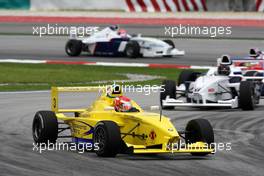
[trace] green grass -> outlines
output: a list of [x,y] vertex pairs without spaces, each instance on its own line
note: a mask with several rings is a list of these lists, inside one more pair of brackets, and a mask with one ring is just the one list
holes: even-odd
[[[90,82],[95,81],[102,81],[108,80],[110,84],[114,80],[125,80],[129,79],[123,74],[129,73],[162,76],[168,79],[176,80],[181,70],[179,69],[168,69],[150,68],[128,67],[113,67],[95,66],[73,65],[56,65],[34,64],[22,64],[2,63],[0,66],[0,84],[8,83],[10,85],[0,85],[0,91],[30,90],[45,90],[50,89],[51,86],[76,86],[97,85]],[[140,83],[141,84],[159,85],[161,83],[161,79],[154,79],[156,80],[130,83],[135,85]]]

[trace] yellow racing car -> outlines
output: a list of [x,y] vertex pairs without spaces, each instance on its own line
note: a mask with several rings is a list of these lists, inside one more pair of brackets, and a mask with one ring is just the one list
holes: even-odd
[[[67,137],[71,137],[75,143],[82,142],[91,143],[98,148],[93,150],[98,156],[105,157],[115,157],[118,153],[131,154],[164,153],[190,153],[197,156],[203,156],[214,153],[214,134],[213,129],[209,122],[205,119],[195,119],[188,122],[185,131],[177,131],[169,118],[162,115],[162,113],[145,112],[137,103],[123,96],[122,91],[120,86],[116,85],[105,88],[99,87],[52,87],[51,94],[51,111],[39,111],[35,114],[32,125],[33,137],[36,144],[47,143],[56,143],[57,138],[63,138],[62,131],[69,130],[71,135]],[[93,91],[101,91],[101,95],[90,107],[82,109],[60,109],[58,106],[58,94],[61,92],[91,92]],[[69,127],[61,127],[61,124],[66,125]]]

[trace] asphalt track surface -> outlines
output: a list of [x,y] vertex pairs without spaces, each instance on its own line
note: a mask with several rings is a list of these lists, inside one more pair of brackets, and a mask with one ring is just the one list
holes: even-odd
[[[131,175],[170,175],[203,175],[207,176],[214,175],[236,175],[247,176],[251,175],[258,176],[262,176],[264,172],[263,164],[264,162],[264,155],[263,151],[264,143],[263,114],[264,106],[262,101],[260,106],[254,111],[242,111],[238,109],[229,110],[221,109],[206,109],[202,110],[194,108],[182,108],[171,111],[164,111],[163,113],[171,118],[177,129],[183,130],[188,121],[195,118],[206,118],[211,122],[215,130],[215,137],[216,142],[232,143],[232,151],[219,151],[214,155],[206,157],[196,157],[186,154],[169,154],[149,156],[145,155],[127,156],[129,155],[119,155],[115,158],[99,158],[93,153],[87,152],[83,154],[79,154],[71,151],[47,151],[41,154],[33,150],[31,128],[32,120],[36,111],[50,109],[50,98],[48,92],[36,92],[34,93],[0,93],[0,107],[1,111],[0,126],[0,138],[1,142],[0,149],[0,175],[6,176],[21,175],[27,176],[32,175],[48,176],[55,175],[75,176],[84,175],[118,175],[122,176]],[[49,36],[42,37],[25,35],[0,35],[0,59],[37,59],[89,61],[114,62],[125,62],[129,63],[133,62],[144,63],[168,63],[194,65],[214,65],[216,58],[225,53],[233,55],[243,56],[247,54],[249,48],[254,47],[264,48],[264,41],[252,39],[249,36],[255,39],[261,30],[252,30],[245,28],[237,30],[241,32],[239,32],[236,37],[240,39],[173,39],[177,48],[186,50],[186,55],[181,57],[173,58],[141,58],[132,60],[127,58],[96,57],[85,55],[75,58],[71,58],[65,55],[64,51],[64,47],[67,37]],[[74,96],[66,94],[62,96],[63,101],[63,106],[77,108],[86,105],[85,100],[89,104],[96,96],[93,94]],[[129,96],[135,100],[146,109],[150,106],[158,102],[158,95],[144,96],[140,94],[129,94]],[[131,32],[151,33],[152,28],[134,27]],[[20,31],[29,30],[25,28],[14,28],[10,27],[3,29],[4,24],[1,24],[1,30]],[[245,35],[247,39],[242,39]]]
[[[254,111],[242,111],[238,109],[227,110],[223,109],[204,110],[189,108],[184,108],[168,111],[162,111],[166,116],[170,117],[178,130],[183,130],[188,121],[195,118],[204,118],[209,120],[214,127],[215,135],[215,141],[219,143],[231,143],[231,151],[222,150],[215,153],[217,154],[204,157],[195,157],[188,154],[176,154],[142,155],[131,156],[127,155],[119,155],[115,158],[98,158],[95,153],[87,152],[82,154],[72,151],[45,151],[41,154],[33,149],[31,129],[32,120],[36,111],[49,109],[50,101],[49,92],[37,92],[33,93],[0,93],[0,105],[1,109],[0,128],[0,138],[1,142],[0,149],[0,175],[7,176],[11,176],[15,175],[26,176],[36,175],[43,176],[62,175],[66,176],[97,175],[116,175],[114,176],[141,175],[151,176],[162,175],[168,176],[175,175],[203,175],[208,176],[213,175],[226,176],[233,175],[248,176],[252,175],[257,176],[262,176],[264,171],[263,165],[264,159],[263,146],[264,148],[264,132],[263,125],[264,121],[263,114],[264,107],[262,101],[260,106]],[[78,95],[70,94],[62,94],[60,106],[65,107],[69,107],[78,108],[91,103],[97,95],[92,93]],[[158,94],[153,94],[146,96],[141,93],[128,93],[127,95],[137,101],[144,109],[148,109],[154,102],[158,102]]]
[[[172,39],[174,41],[176,48],[186,51],[186,55],[173,58],[142,58],[132,59],[120,57],[119,58],[113,57],[100,57],[90,56],[84,53],[79,57],[68,57],[65,53],[65,44],[69,38],[65,36],[44,36],[40,37],[37,35],[0,35],[0,59],[16,59],[59,60],[95,62],[102,62],[149,63],[181,64],[194,65],[204,65],[208,66],[215,65],[217,58],[224,54],[228,54],[232,56],[247,56],[250,48],[264,48],[263,32],[263,28],[237,27],[232,28],[232,35],[228,36],[223,36],[218,39],[211,38],[178,38],[180,37],[171,38],[165,35],[164,27],[158,26],[148,26],[126,25],[120,27],[127,29],[128,33],[132,34],[135,33],[142,33],[143,35],[153,35],[168,39]],[[33,30],[33,24],[19,24],[1,23],[0,33],[17,34],[23,33],[26,34],[32,34]],[[46,24],[38,24],[39,27]],[[106,26],[100,26],[101,29]],[[190,36],[194,37],[198,36]]]

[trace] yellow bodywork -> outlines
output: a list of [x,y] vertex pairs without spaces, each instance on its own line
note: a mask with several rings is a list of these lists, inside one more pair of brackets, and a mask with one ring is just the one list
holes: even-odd
[[[213,153],[213,149],[208,149],[204,142],[198,142],[193,144],[189,144],[187,148],[178,147],[177,149],[171,146],[180,142],[180,136],[169,118],[156,113],[149,112],[145,112],[136,102],[132,101],[132,105],[140,111],[138,112],[117,112],[114,110],[113,103],[114,98],[108,97],[104,87],[52,87],[51,94],[51,110],[56,113],[57,118],[70,126],[72,138],[75,138],[87,140],[92,140],[93,136],[93,130],[98,122],[108,120],[113,121],[120,127],[121,137],[128,147],[133,147],[133,153],[193,153],[198,152]],[[82,109],[59,109],[58,96],[59,92],[94,92],[96,91],[101,91],[102,95],[89,107]],[[78,117],[72,116],[67,116],[66,113],[79,113]],[[126,135],[128,133],[131,135]]]

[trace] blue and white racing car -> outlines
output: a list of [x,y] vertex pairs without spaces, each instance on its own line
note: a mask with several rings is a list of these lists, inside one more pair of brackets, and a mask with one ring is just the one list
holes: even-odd
[[67,55],[72,56],[79,56],[83,52],[87,52],[92,55],[99,56],[126,56],[130,58],[147,57],[168,57],[181,56],[185,54],[185,51],[179,50],[175,48],[173,41],[169,40],[161,40],[153,38],[146,37],[142,37],[139,35],[135,36],[131,36],[127,34],[125,30],[120,29],[116,26],[110,26],[112,27],[107,27],[100,31],[88,37],[84,38],[80,38],[71,35],[71,37],[66,44],[65,49]]

